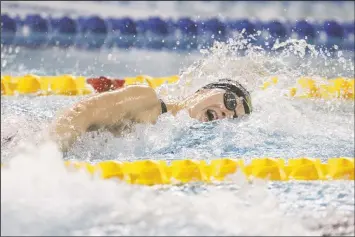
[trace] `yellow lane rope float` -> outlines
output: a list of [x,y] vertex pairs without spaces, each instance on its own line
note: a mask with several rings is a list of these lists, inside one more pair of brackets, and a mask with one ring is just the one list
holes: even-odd
[[[311,181],[320,180],[324,181],[337,180],[354,180],[354,158],[340,157],[335,158],[329,158],[327,162],[323,162],[318,158],[291,158],[287,160],[287,165],[284,159],[278,158],[258,158],[252,159],[247,165],[242,159],[226,158],[220,158],[207,161],[203,160],[188,159],[174,160],[169,161],[161,160],[140,160],[124,162],[110,160],[93,163],[74,161],[65,161],[64,163],[69,171],[74,171],[83,170],[92,175],[96,175],[104,179],[110,179],[115,178],[130,184],[147,185],[178,184],[194,182],[213,183],[227,181],[235,173],[240,172],[248,180],[261,179],[275,181],[290,181],[294,180],[303,181]],[[7,163],[1,166],[6,169]]]
[[93,93],[86,82],[86,78],[81,76],[77,77],[71,75],[53,76],[40,76],[28,74],[28,75],[16,77],[6,76],[1,76],[1,94],[10,96],[15,95],[24,95],[28,94],[43,95],[82,95],[89,94]]
[[[82,76],[65,75],[55,76],[40,76],[29,74],[24,76],[14,77],[7,75],[1,77],[1,94],[7,96],[32,94],[39,95],[83,95],[95,93],[100,93],[105,91],[118,89],[128,85],[139,84],[145,84],[155,89],[164,84],[173,84],[179,82],[179,76],[175,75],[164,77],[153,77],[146,75],[139,75],[135,77],[128,77],[121,79],[111,79],[102,76],[97,78],[86,78]],[[311,78],[304,78],[299,78],[295,87],[288,88],[288,92],[286,96],[298,98],[338,99],[349,100],[354,100],[354,78],[345,78],[341,77],[325,80],[318,82]],[[274,77],[262,84],[260,89],[266,89],[278,83],[278,78]]]

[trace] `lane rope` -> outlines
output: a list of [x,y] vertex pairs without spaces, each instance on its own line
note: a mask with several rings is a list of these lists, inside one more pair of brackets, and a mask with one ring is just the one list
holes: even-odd
[[[7,75],[1,76],[1,95],[5,96],[28,95],[48,96],[49,95],[65,95],[70,96],[85,95],[119,89],[131,85],[147,85],[155,89],[165,84],[173,84],[179,82],[179,76],[175,75],[162,77],[152,77],[148,75],[139,75],[134,77],[110,78],[104,76],[89,78],[82,76],[76,76],[68,74],[56,76],[41,76],[30,74],[22,76],[13,76]],[[354,100],[354,78],[348,78],[340,77],[318,81],[309,77],[303,77],[298,79],[295,86],[288,89],[284,96],[300,98],[333,99]],[[264,90],[278,84],[278,77],[272,77],[259,87]]]
[[[299,158],[291,158],[286,161],[281,158],[255,158],[247,163],[243,160],[239,158],[221,158],[209,160],[184,159],[178,160],[153,160],[119,161],[109,160],[93,163],[77,161],[64,161],[65,168],[70,172],[84,171],[91,175],[99,177],[103,179],[117,179],[129,184],[148,185],[177,184],[196,182],[200,182],[210,184],[220,182],[230,181],[233,174],[240,173],[249,181],[260,179],[272,181],[317,181],[354,180],[354,158],[344,157],[329,158],[326,162],[322,162],[320,158],[313,158],[301,157]],[[8,164],[2,164],[3,169],[8,168]]]
[[216,17],[207,19],[200,19],[185,17],[174,19],[169,19],[158,17],[152,17],[141,19],[134,19],[129,17],[104,19],[98,16],[83,16],[73,17],[69,16],[55,17],[44,17],[39,14],[29,14],[25,16],[12,16],[12,13],[1,14],[1,44],[8,45],[31,47],[46,47],[50,46],[66,48],[72,46],[80,48],[98,49],[104,47],[110,48],[114,47],[127,49],[132,48],[145,48],[159,50],[163,49],[182,50],[196,50],[202,47],[210,47],[215,40],[225,42],[237,32],[246,35],[255,34],[253,42],[270,51],[276,39],[284,40],[291,37],[304,40],[317,46],[331,49],[335,44],[343,50],[354,51],[354,21],[342,22],[335,20],[314,21],[303,19],[291,22],[287,22],[275,20],[267,21],[261,21],[249,19],[221,19]]

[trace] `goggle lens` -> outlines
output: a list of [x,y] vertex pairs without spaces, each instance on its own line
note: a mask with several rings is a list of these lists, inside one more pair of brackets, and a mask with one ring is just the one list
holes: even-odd
[[233,111],[235,110],[237,106],[237,102],[236,98],[234,94],[230,92],[226,92],[224,95],[224,102],[225,106],[228,110]]
[[224,95],[224,101],[225,107],[229,110],[234,112],[233,118],[238,118],[238,117],[235,110],[236,110],[237,104],[237,100],[235,95],[231,92],[226,92]]

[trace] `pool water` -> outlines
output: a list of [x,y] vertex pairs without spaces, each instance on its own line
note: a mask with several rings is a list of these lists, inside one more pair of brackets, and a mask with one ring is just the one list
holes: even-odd
[[[202,124],[192,119],[183,110],[175,118],[170,114],[163,114],[155,125],[136,125],[133,132],[117,139],[106,133],[91,132],[83,136],[67,154],[60,153],[55,146],[42,139],[48,125],[58,113],[83,98],[59,96],[42,97],[24,96],[1,98],[1,161],[9,163],[9,167],[1,169],[1,235],[8,235],[234,235],[354,235],[354,181],[314,182],[281,182],[258,181],[250,185],[239,172],[232,177],[232,182],[219,185],[191,184],[176,186],[143,187],[124,184],[116,180],[102,180],[94,178],[83,172],[68,173],[63,164],[62,159],[90,161],[115,160],[159,159],[168,160],[186,158],[203,159],[207,160],[218,157],[236,157],[248,161],[253,158],[264,157],[274,157],[286,160],[295,157],[316,157],[325,161],[332,157],[354,157],[354,101],[330,100],[301,100],[284,96],[288,88],[297,84],[297,79],[303,76],[309,76],[319,81],[340,76],[354,77],[354,58],[351,52],[330,53],[317,51],[302,41],[290,41],[288,46],[280,52],[268,52],[251,47],[241,37],[228,44],[218,44],[210,50],[190,53],[136,50],[111,50],[89,51],[74,49],[63,50],[57,48],[34,50],[18,47],[2,47],[1,64],[2,75],[23,75],[29,73],[40,75],[59,75],[64,74],[121,77],[143,74],[154,76],[180,75],[179,84],[159,88],[157,92],[163,99],[179,99],[193,92],[201,86],[221,77],[232,77],[237,79],[251,91],[254,112],[248,117],[231,121],[225,120]],[[264,91],[258,87],[275,75],[280,81]],[[247,48],[245,53],[235,52],[235,46]]]

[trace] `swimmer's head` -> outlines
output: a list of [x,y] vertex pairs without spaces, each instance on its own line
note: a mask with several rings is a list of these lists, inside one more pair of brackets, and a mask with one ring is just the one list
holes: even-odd
[[248,114],[252,113],[252,107],[250,95],[248,91],[240,84],[234,80],[226,79],[221,79],[217,82],[208,84],[200,89],[193,95],[188,99],[187,104],[188,110],[191,117],[197,119],[202,122],[212,121],[215,120],[229,118],[236,118]]

